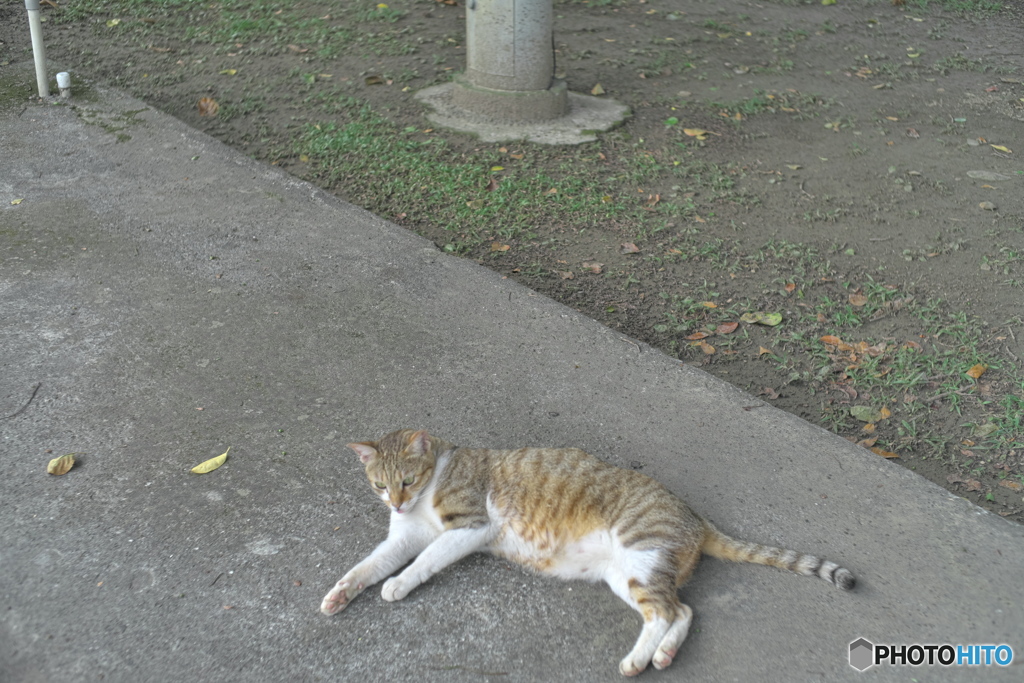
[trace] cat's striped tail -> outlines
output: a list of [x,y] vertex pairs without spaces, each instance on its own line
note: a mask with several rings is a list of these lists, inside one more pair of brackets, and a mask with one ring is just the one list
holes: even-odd
[[762,545],[734,539],[720,532],[709,523],[705,522],[707,529],[701,552],[723,560],[769,565],[807,576],[816,576],[843,590],[851,590],[855,585],[855,577],[850,571],[830,561],[791,550]]

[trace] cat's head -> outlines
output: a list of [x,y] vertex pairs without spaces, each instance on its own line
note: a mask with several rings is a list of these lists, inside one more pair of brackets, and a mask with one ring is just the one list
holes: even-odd
[[371,487],[392,510],[399,514],[408,513],[415,505],[424,488],[430,480],[434,470],[436,459],[431,438],[427,431],[399,430],[382,437],[379,441],[359,442],[346,445],[357,453],[364,466]]

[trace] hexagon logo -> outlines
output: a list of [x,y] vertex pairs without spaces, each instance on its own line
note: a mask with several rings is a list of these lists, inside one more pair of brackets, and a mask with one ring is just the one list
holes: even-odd
[[873,656],[874,645],[870,642],[863,638],[859,638],[849,644],[849,660],[850,666],[862,672],[874,665]]

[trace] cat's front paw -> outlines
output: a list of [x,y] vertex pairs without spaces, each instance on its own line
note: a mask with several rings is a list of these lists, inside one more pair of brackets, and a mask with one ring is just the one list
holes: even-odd
[[383,585],[382,590],[382,598],[387,601],[391,602],[400,600],[407,596],[414,586],[403,580],[402,576],[397,576],[387,580]]
[[342,578],[323,599],[320,608],[321,612],[327,615],[333,615],[343,610],[353,598],[357,596],[365,588],[362,584],[346,578]]
[[637,662],[628,656],[620,662],[619,668],[620,672],[623,676],[630,677],[636,676],[643,672],[647,665],[647,662]]

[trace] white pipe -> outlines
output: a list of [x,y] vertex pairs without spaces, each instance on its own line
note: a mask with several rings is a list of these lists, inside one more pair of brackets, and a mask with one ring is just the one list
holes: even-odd
[[71,80],[69,72],[60,72],[56,74],[56,80],[59,91],[60,97],[65,98],[69,98],[71,95]]
[[37,83],[40,97],[49,97],[49,89],[47,80],[45,48],[43,42],[40,15],[40,0],[25,0],[29,21]]

